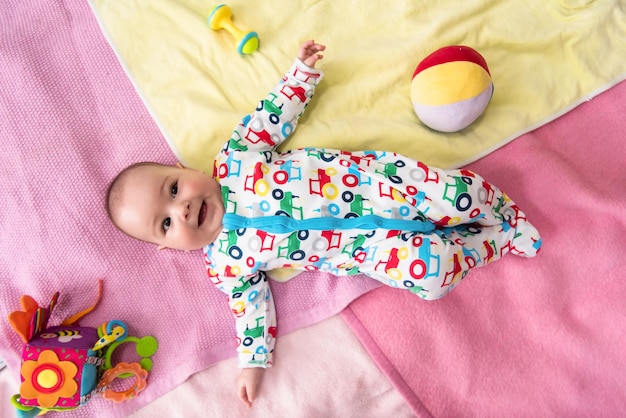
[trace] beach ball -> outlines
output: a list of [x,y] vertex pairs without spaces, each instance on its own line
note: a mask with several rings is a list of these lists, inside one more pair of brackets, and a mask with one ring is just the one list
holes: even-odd
[[415,111],[419,119],[426,125],[435,130],[445,132],[454,132],[464,129],[475,121],[485,110],[491,99],[494,87],[486,61],[476,50],[467,46],[446,46],[433,52],[421,61],[416,68],[412,77],[410,97]]

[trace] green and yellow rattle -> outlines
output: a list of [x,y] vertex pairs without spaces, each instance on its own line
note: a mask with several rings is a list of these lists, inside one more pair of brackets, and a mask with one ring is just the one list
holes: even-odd
[[208,23],[210,28],[216,31],[222,29],[224,29],[232,35],[238,43],[237,50],[239,54],[251,54],[259,48],[259,41],[258,34],[253,31],[246,32],[235,26],[232,20],[232,10],[228,5],[222,4],[214,8],[208,18]]

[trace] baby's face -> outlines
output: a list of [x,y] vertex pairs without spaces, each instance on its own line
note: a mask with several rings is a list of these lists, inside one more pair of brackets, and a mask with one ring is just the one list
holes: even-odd
[[130,176],[126,180],[123,191],[122,203],[117,220],[118,227],[129,235],[142,240],[173,249],[190,250],[198,249],[214,241],[221,231],[224,207],[219,184],[212,178],[198,171],[170,166],[159,166],[148,165],[135,168]]

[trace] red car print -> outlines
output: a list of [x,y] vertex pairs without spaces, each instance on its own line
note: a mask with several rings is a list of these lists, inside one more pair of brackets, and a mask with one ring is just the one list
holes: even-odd
[[395,280],[402,280],[402,271],[397,268],[400,262],[400,260],[405,259],[409,256],[409,252],[406,246],[399,248],[392,248],[389,252],[389,256],[386,260],[382,260],[377,263],[374,270],[378,270],[381,265],[382,265],[385,272],[389,277]]
[[263,178],[265,173],[269,172],[269,169],[261,162],[257,162],[255,165],[254,170],[252,175],[247,175],[245,181],[244,186],[244,190],[248,191],[252,191],[256,194],[263,196],[267,195],[270,189],[268,182]]
[[323,196],[330,199],[333,199],[337,197],[339,192],[337,186],[331,182],[331,176],[337,173],[336,169],[332,168],[327,168],[325,169],[317,169],[317,179],[309,179],[310,194],[314,194]]

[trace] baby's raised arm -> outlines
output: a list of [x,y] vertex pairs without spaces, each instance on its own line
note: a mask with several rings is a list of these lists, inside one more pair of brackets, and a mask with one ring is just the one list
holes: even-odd
[[323,77],[323,73],[314,67],[317,62],[324,57],[319,53],[325,50],[325,46],[310,40],[302,44],[298,51],[297,58],[291,68],[282,78],[280,83],[272,89],[266,97],[259,102],[255,112],[245,116],[235,128],[231,136],[222,149],[221,154],[228,153],[232,151],[260,151],[273,150],[288,138],[295,129],[299,118],[303,113],[306,106],[313,96],[316,86]]

